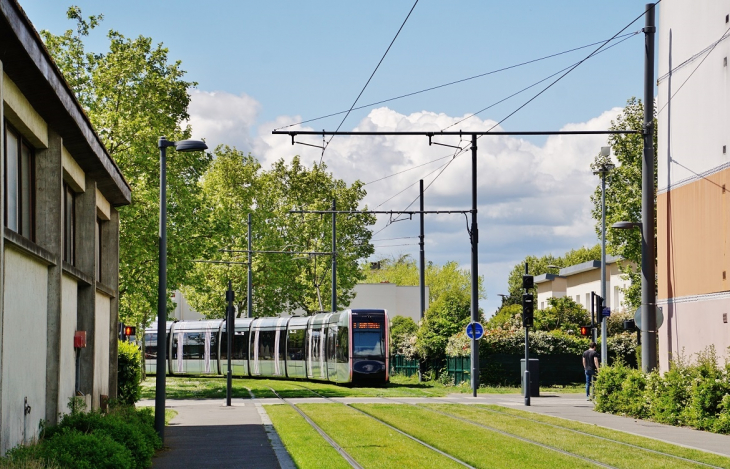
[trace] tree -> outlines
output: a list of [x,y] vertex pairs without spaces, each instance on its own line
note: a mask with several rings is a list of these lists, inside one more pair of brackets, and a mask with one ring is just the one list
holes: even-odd
[[[357,181],[349,186],[326,171],[326,164],[314,164],[311,169],[304,167],[296,156],[289,165],[278,160],[269,171],[262,170],[255,158],[228,147],[218,147],[213,165],[203,177],[202,185],[209,212],[209,224],[217,234],[209,240],[208,259],[239,262],[246,261],[247,239],[247,216],[252,215],[252,250],[257,251],[291,251],[291,254],[271,253],[254,253],[252,260],[253,295],[252,306],[254,316],[275,316],[300,308],[309,313],[330,309],[332,231],[331,214],[291,214],[292,210],[330,210],[332,198],[336,199],[338,210],[356,210],[365,193],[361,182]],[[367,227],[375,222],[375,216],[368,214],[337,214],[337,286],[338,308],[349,304],[354,286],[362,277],[358,264],[359,260],[372,254],[371,232]],[[194,269],[195,282],[183,290],[194,308],[208,317],[223,317],[225,309],[224,294],[229,278],[234,286],[239,314],[246,310],[248,298],[246,288],[247,266],[199,264]],[[231,254],[220,252],[231,248],[240,252]],[[324,255],[299,254],[308,252],[328,253]]]
[[579,333],[581,327],[590,324],[590,315],[584,308],[569,297],[552,297],[547,299],[548,307],[544,309],[536,311],[534,316],[535,330],[540,330],[549,332],[554,331],[561,331],[575,334]]
[[416,346],[421,357],[429,359],[437,359],[445,357],[445,351],[449,338],[464,329],[471,319],[471,308],[469,299],[455,290],[448,290],[441,294],[438,298],[428,309],[417,333],[417,342]]
[[[442,266],[428,262],[425,271],[425,283],[429,288],[429,303],[433,304],[444,292],[455,292],[469,300],[471,296],[471,275],[469,270],[461,269],[455,261],[450,261]],[[402,286],[417,286],[420,282],[419,269],[415,261],[408,254],[398,258],[382,259],[375,263],[376,269],[369,263],[362,265],[365,282],[372,283],[387,282]],[[478,280],[478,299],[486,298],[483,285],[483,278],[481,275]]]
[[[641,222],[643,138],[640,134],[613,134],[609,137],[608,142],[618,162],[606,179],[606,227],[607,252],[613,255],[618,255],[632,262],[621,264],[621,271],[631,279],[631,286],[625,290],[625,301],[631,307],[638,307],[641,303],[641,283],[640,276],[641,254],[641,233],[639,229],[624,230],[610,229],[611,225],[619,221]],[[610,130],[643,130],[644,108],[641,100],[632,97],[617,120],[612,122]],[[591,198],[593,204],[592,215],[596,222],[596,233],[601,237],[601,187],[600,182]],[[656,192],[657,180],[657,127],[655,118],[654,133],[654,186]],[[595,169],[609,159],[598,155],[591,167]],[[656,227],[653,233],[656,239]],[[656,200],[654,206],[656,212]]]
[[[120,318],[126,323],[147,324],[157,305],[158,216],[159,204],[159,154],[157,146],[157,138],[163,134],[173,141],[188,138],[191,130],[181,124],[188,119],[189,89],[197,84],[183,79],[185,73],[178,62],[168,62],[168,50],[160,44],[153,46],[151,38],[141,37],[129,39],[114,30],[108,31],[109,49],[106,53],[86,53],[83,41],[102,19],[102,15],[83,18],[79,7],[70,7],[67,13],[68,18],[76,22],[76,31],[70,30],[58,36],[46,31],[40,32],[47,47],[81,104],[111,157],[116,161],[132,189],[132,204],[120,209]],[[210,156],[201,152],[172,154],[168,161],[168,283],[171,290],[184,283],[193,259],[197,258],[204,246],[205,226],[197,222],[204,214],[198,180],[210,163]]]
[[408,343],[409,339],[417,333],[418,327],[414,320],[410,317],[396,316],[392,318],[389,331],[390,331],[390,350],[391,354],[402,353],[404,346]]

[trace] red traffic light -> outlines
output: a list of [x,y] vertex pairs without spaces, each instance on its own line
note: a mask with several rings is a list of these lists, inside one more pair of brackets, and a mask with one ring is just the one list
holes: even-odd
[[591,331],[591,326],[581,326],[580,328],[580,332],[582,336],[589,336]]
[[124,329],[124,335],[127,337],[132,336],[136,334],[136,327],[132,326],[125,326]]

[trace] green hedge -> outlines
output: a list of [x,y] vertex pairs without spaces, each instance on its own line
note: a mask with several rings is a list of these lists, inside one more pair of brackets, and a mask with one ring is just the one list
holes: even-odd
[[118,383],[117,398],[121,404],[132,405],[140,399],[141,395],[142,364],[141,357],[141,351],[134,343],[123,341],[118,341]]
[[603,368],[598,375],[595,388],[597,411],[612,413],[653,420],[665,424],[694,427],[698,429],[722,433],[730,433],[730,362],[723,367],[718,366],[715,348],[711,346],[703,352],[698,354],[694,363],[689,363],[683,359],[672,362],[669,371],[663,374],[656,371],[649,374],[628,367],[620,361],[612,366]]
[[155,449],[161,448],[162,444],[154,429],[154,419],[150,409],[137,410],[129,407],[113,407],[108,415],[97,412],[73,412],[63,417],[59,425],[46,429],[39,442],[30,446],[19,446],[7,452],[7,458],[18,464],[33,461],[45,461],[64,467],[84,469],[106,468],[133,469],[149,468]]

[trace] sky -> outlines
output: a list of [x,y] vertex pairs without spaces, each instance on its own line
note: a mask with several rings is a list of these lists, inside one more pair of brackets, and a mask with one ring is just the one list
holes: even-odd
[[[427,137],[337,136],[325,150],[291,143],[289,136],[271,135],[272,130],[307,120],[291,129],[392,131],[487,130],[499,123],[495,131],[606,130],[631,96],[643,97],[643,34],[645,1],[615,0],[608,2],[565,0],[509,2],[486,0],[419,0],[356,104],[365,108],[323,119],[313,119],[350,109],[414,5],[414,0],[376,0],[365,2],[212,0],[204,4],[187,0],[78,0],[68,4],[54,0],[18,0],[37,29],[59,34],[75,25],[64,14],[71,3],[80,6],[85,16],[103,14],[105,19],[86,41],[87,51],[107,51],[106,31],[113,29],[128,37],[147,36],[169,48],[169,60],[180,60],[187,79],[198,83],[191,91],[190,118],[194,138],[204,138],[210,147],[224,143],[252,153],[265,166],[300,155],[305,163],[323,160],[335,177],[351,183],[358,179],[368,184],[364,205],[373,210],[418,210],[418,180],[425,180],[425,210],[467,210],[471,208],[471,152],[455,157],[453,148],[428,145]],[[590,196],[600,182],[589,170],[592,160],[607,143],[605,136],[487,136],[478,141],[477,177],[479,242],[479,276],[483,276],[487,298],[479,303],[488,317],[498,308],[511,269],[528,255],[559,254],[598,242],[590,212]],[[469,270],[471,249],[464,214],[425,216],[425,258],[439,265],[452,260]],[[418,218],[391,223],[388,216],[381,216],[373,228],[375,253],[371,260],[404,255],[418,259]],[[590,58],[541,94],[548,85],[620,31],[618,44]],[[484,74],[478,78],[382,103],[388,99]],[[322,136],[300,136],[296,140],[321,146]],[[467,142],[456,136],[433,141],[464,146]]]

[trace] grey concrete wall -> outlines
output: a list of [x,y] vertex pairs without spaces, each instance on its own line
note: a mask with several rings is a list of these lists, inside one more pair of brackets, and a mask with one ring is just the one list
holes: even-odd
[[109,363],[108,359],[110,346],[108,336],[110,325],[110,318],[111,302],[109,297],[103,293],[97,292],[96,296],[95,317],[96,315],[94,335],[97,339],[94,344],[95,349],[94,354],[97,358],[94,363],[93,378],[92,403],[102,395],[109,396]]
[[102,282],[116,294],[110,299],[109,322],[109,392],[109,397],[113,399],[117,398],[118,372],[118,343],[117,334],[119,322],[119,272],[118,268],[119,262],[119,213],[115,208],[109,208],[109,220],[103,223],[102,248]]
[[36,218],[35,222],[36,236],[36,244],[49,251],[58,255],[59,260],[56,264],[48,267],[48,279],[47,292],[48,298],[46,352],[46,420],[52,425],[57,423],[60,371],[59,357],[61,333],[61,278],[63,269],[61,264],[62,240],[59,235],[62,231],[61,208],[62,194],[62,140],[57,133],[48,130],[48,149],[36,151]]
[[[3,378],[4,336],[4,286],[5,258],[4,233],[5,227],[4,220],[5,216],[0,216],[0,426],[4,420],[5,413],[4,413],[2,397],[4,392],[5,382]],[[0,191],[0,208],[4,210],[5,203],[4,199],[5,195],[4,184],[5,179],[4,172],[5,150],[4,131],[0,131],[0,188],[4,189]],[[4,113],[4,73],[2,60],[0,62],[0,123],[5,122]],[[1,435],[0,438],[0,455],[3,455],[5,451]]]
[[[92,407],[95,409],[99,407],[99,397],[93,393],[94,389],[94,380],[96,341],[96,289],[92,282],[95,274],[95,248],[96,200],[95,181],[86,175],[86,191],[76,195],[76,268],[88,276],[92,281],[90,285],[80,283],[78,291],[78,307],[77,330],[86,332],[87,346],[80,351],[80,391],[84,394],[92,394]],[[107,341],[106,337],[100,339]]]
[[[6,245],[4,253],[5,267],[8,274],[4,279],[4,295],[2,378],[4,384],[1,397],[2,407],[2,427],[0,449],[2,453],[24,441],[31,441],[38,436],[39,422],[46,417],[46,343],[47,297],[45,293],[48,285],[48,266],[28,255]],[[26,396],[32,411],[26,415],[24,411],[24,400]]]

